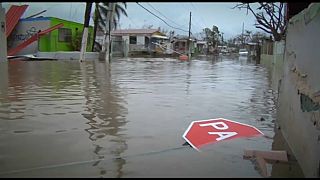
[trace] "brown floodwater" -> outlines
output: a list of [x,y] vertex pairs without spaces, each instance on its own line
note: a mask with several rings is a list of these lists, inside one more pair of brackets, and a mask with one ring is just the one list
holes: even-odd
[[[254,162],[243,158],[244,149],[261,150],[289,150],[282,138],[281,133],[275,130],[276,105],[275,98],[276,94],[271,90],[269,77],[266,69],[248,59],[232,57],[200,57],[188,62],[165,58],[142,58],[116,59],[109,64],[101,61],[88,61],[81,63],[77,61],[13,61],[0,62],[0,177],[262,177]],[[230,140],[206,146],[199,152],[184,144],[183,134],[191,122],[195,120],[210,119],[220,117],[255,126],[267,136]],[[279,163],[268,166],[272,177],[292,177],[303,176],[300,168],[292,154],[288,163]]]

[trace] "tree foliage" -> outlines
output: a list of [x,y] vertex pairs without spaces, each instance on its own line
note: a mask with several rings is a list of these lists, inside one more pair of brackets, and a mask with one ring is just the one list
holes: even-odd
[[219,38],[221,35],[219,30],[217,26],[213,25],[212,29],[208,28],[203,29],[203,31],[205,35],[205,39],[208,43],[209,46],[215,47],[219,42]]
[[[97,2],[95,8],[95,19],[97,19],[97,24],[100,29],[105,30],[107,31],[108,29],[107,14],[110,9],[111,11],[111,2]],[[115,6],[115,14],[113,17],[112,21],[113,25],[113,29],[112,30],[116,29],[118,25],[118,23],[122,14],[126,16],[127,16],[126,9],[127,6],[125,2],[117,2]]]
[[[95,4],[94,23],[94,41],[93,46],[95,43],[95,37],[97,30],[97,29],[108,32],[108,24],[107,15],[109,10],[111,10],[111,2],[96,2]],[[126,10],[127,6],[125,2],[116,2],[115,7],[115,12],[112,21],[113,25],[111,30],[113,30],[117,28],[121,15],[123,15],[128,16],[126,12]]]

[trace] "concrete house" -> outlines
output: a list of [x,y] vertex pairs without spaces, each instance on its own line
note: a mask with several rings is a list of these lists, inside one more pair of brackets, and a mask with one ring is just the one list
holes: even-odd
[[198,52],[202,54],[206,54],[208,49],[207,41],[202,40],[198,40],[197,42],[196,40],[196,47]]
[[124,56],[125,56],[138,53],[155,53],[157,50],[157,45],[153,44],[155,43],[161,43],[168,40],[168,37],[157,29],[120,29],[122,30],[117,30],[111,31],[112,40],[113,46],[113,53],[117,53],[118,52],[123,51]]
[[[188,54],[188,36],[175,36],[173,39],[172,44],[173,42],[173,47],[174,51],[178,52],[182,54]],[[192,38],[190,38],[191,40],[190,44],[191,46],[191,53],[194,53],[196,46],[196,39]]]

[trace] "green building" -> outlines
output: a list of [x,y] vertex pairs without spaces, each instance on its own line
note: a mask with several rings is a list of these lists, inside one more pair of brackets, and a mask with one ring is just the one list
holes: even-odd
[[[65,20],[53,17],[39,17],[35,18],[21,19],[10,36],[8,38],[8,49],[13,48],[20,44],[24,41],[28,39],[40,30],[42,31],[47,29],[58,24],[63,23],[64,26],[49,33],[40,37],[37,41],[32,43],[20,51],[17,55],[30,54],[34,54],[38,52],[47,52],[70,51],[80,51],[81,45],[81,41],[83,28],[83,24],[75,22]],[[92,52],[93,34],[93,28],[91,25],[89,28],[88,42],[87,47],[87,52]]]

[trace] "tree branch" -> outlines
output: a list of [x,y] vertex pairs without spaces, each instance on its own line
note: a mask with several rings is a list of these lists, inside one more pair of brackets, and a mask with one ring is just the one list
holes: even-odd
[[256,28],[261,29],[266,32],[270,34],[272,34],[272,32],[264,28],[257,25],[256,24]]

